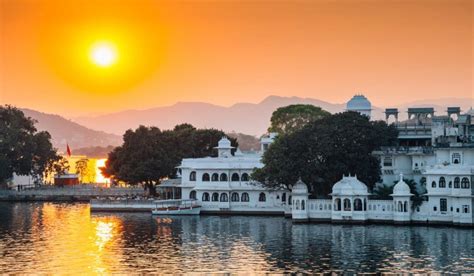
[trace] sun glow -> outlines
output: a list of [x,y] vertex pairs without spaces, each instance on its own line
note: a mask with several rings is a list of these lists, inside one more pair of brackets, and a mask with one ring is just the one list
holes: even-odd
[[110,43],[100,42],[102,43],[97,43],[93,45],[91,50],[90,57],[93,63],[97,65],[102,67],[106,67],[110,66],[114,64],[117,58],[117,52],[115,46]]

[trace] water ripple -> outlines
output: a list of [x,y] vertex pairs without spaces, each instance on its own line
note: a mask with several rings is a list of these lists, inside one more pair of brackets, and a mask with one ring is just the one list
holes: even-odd
[[362,273],[474,273],[474,261],[473,230],[447,227],[419,227],[368,225],[293,224],[290,220],[280,217],[213,216],[190,217],[154,218],[147,213],[90,214],[88,204],[18,203],[0,203],[0,273],[51,274],[101,274],[172,273],[238,273],[242,274],[257,273]]

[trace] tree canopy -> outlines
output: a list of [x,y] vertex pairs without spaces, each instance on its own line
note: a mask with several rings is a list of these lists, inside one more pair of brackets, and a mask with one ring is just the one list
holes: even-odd
[[[161,131],[158,127],[149,127],[141,126],[134,130],[127,130],[123,137],[124,143],[109,153],[105,168],[102,169],[104,175],[130,184],[144,184],[153,193],[152,187],[164,178],[174,176],[176,172],[176,168],[183,158],[195,158],[209,156],[215,156],[217,152],[214,148],[225,133],[219,130],[213,129],[197,129],[189,124],[182,124],[177,126],[172,130]],[[237,143],[236,139],[230,138],[232,146],[236,147]]]
[[274,187],[285,185],[290,189],[300,176],[308,184],[314,196],[326,196],[331,192],[332,186],[346,174],[356,174],[359,179],[371,188],[380,178],[380,164],[378,159],[371,153],[382,145],[392,145],[396,143],[397,131],[394,126],[388,126],[385,122],[377,121],[371,122],[368,117],[355,112],[345,112],[327,116],[317,121],[310,122],[300,130],[290,134],[278,137],[265,153],[263,157],[264,167],[255,171],[252,177],[267,186]]
[[67,165],[57,153],[53,147],[51,141],[50,133],[43,131],[38,132],[34,125],[36,123],[33,119],[26,117],[22,111],[12,106],[7,105],[5,106],[0,106],[0,184],[4,184],[8,180],[12,178],[14,174],[23,175],[31,175],[39,181],[45,174],[62,171]]
[[268,127],[268,132],[274,132],[280,134],[290,134],[294,132],[303,128],[307,124],[328,116],[330,115],[330,113],[316,106],[308,104],[296,104],[278,108],[272,113],[271,120],[271,124],[269,128]]

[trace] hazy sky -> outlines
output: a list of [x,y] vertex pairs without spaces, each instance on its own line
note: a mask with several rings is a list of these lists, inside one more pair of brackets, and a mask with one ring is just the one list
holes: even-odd
[[[0,0],[0,102],[70,116],[127,109],[140,109],[172,104],[178,101],[202,101],[226,106],[238,102],[258,102],[269,95],[310,97],[333,102],[344,102],[357,92],[362,92],[377,106],[388,106],[414,100],[447,97],[473,97],[473,1],[442,0],[438,1],[329,1],[152,1]],[[114,63],[105,67],[97,66],[91,59],[91,52],[97,43],[113,44]]]

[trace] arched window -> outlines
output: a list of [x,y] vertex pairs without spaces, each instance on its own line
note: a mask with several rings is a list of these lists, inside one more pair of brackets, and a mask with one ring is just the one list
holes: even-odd
[[344,207],[344,211],[351,211],[351,205],[350,200],[346,198],[347,199],[344,199],[343,203]]
[[194,199],[195,201],[196,197],[196,190],[195,192],[194,190],[190,192],[190,196],[189,197],[190,199]]
[[403,204],[400,200],[398,203],[398,212],[403,212]]
[[189,180],[190,181],[196,181],[196,173],[197,172],[193,171],[190,173]]
[[220,202],[228,202],[228,194],[226,193],[221,193],[220,198]]
[[463,177],[461,181],[461,188],[466,188],[466,189],[470,188],[470,183],[468,178],[467,177]]
[[449,181],[448,184],[448,188],[452,188],[452,181]]
[[340,211],[341,209],[341,200],[340,198],[336,198],[334,202],[334,211]]
[[460,178],[459,177],[455,177],[454,182],[454,188],[460,188]]
[[357,197],[354,201],[354,211],[362,211],[363,209],[362,200],[358,198]]
[[402,211],[407,212],[408,212],[408,203],[406,200],[404,203],[404,210]]
[[434,181],[432,181],[432,188],[436,188],[436,182]]
[[282,196],[282,202],[286,202],[286,193],[283,193]]
[[220,181],[228,181],[228,179],[227,174],[223,173],[220,175]]
[[239,202],[239,194],[237,192],[233,192],[231,195],[231,201],[234,202]]
[[219,175],[217,173],[213,173],[212,176],[211,180],[214,182],[220,181],[219,180]]
[[264,194],[263,192],[259,194],[259,202],[265,202],[266,201],[266,197],[265,192]]
[[236,182],[237,182],[241,179],[240,178],[238,173],[233,173],[231,177],[231,181]]
[[364,203],[363,208],[364,211],[367,211],[367,201],[368,200],[364,199]]
[[241,197],[241,201],[244,202],[249,202],[249,194],[245,192],[243,193],[242,193]]
[[295,203],[296,209],[297,210],[301,209],[300,208],[299,203],[300,205],[300,201],[298,200],[297,199]]
[[305,200],[302,200],[301,203],[301,210],[305,210]]
[[206,182],[210,181],[210,177],[208,173],[204,173],[202,177],[202,181],[205,182]]
[[446,181],[444,177],[440,177],[439,182],[439,188],[445,188],[446,186]]
[[212,201],[216,202],[217,201],[219,200],[219,194],[215,192],[215,193],[212,194]]
[[245,182],[243,181],[249,181],[249,175],[247,173],[243,173],[241,177],[241,181]]
[[204,192],[202,196],[202,201],[209,201],[210,199],[209,193],[205,192]]
[[291,205],[292,205],[292,197],[290,194],[288,197],[288,204]]

